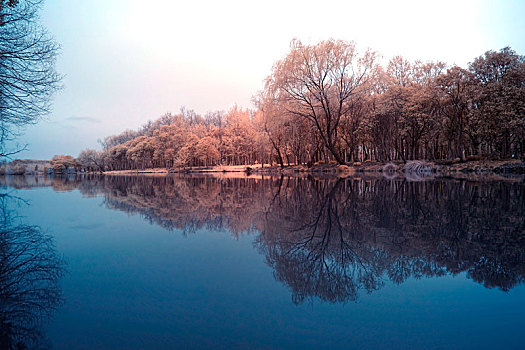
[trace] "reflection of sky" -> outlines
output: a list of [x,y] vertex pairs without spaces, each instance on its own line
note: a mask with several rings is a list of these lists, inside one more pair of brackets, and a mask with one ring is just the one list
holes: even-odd
[[31,143],[30,150],[19,157],[49,159],[55,154],[77,155],[81,149],[98,147],[97,139],[120,132],[127,128],[135,129],[147,121],[169,111],[177,113],[182,105],[202,113],[212,110],[226,110],[236,103],[243,107],[251,107],[251,98],[263,85],[263,79],[270,73],[272,64],[286,53],[291,39],[296,37],[306,42],[313,42],[330,37],[346,40],[354,40],[360,45],[380,51],[386,58],[399,54],[411,59],[440,60],[463,65],[490,49],[496,50],[509,45],[521,54],[525,54],[525,21],[525,2],[521,1],[387,1],[348,2],[332,1],[266,1],[262,2],[222,1],[197,2],[120,0],[112,1],[84,1],[48,0],[43,7],[42,21],[63,48],[58,61],[58,70],[65,75],[65,88],[55,100],[54,111],[47,120],[29,128],[21,141]]
[[488,289],[469,279],[463,274],[434,278],[410,279],[399,285],[394,285],[387,280],[384,287],[370,294],[362,293],[357,301],[337,304],[306,301],[296,306],[291,299],[291,292],[285,284],[275,281],[271,269],[253,245],[254,235],[243,235],[237,240],[226,232],[198,231],[185,237],[177,230],[171,232],[146,222],[138,216],[107,209],[103,206],[103,198],[82,198],[78,190],[70,192],[54,192],[50,187],[12,192],[29,201],[32,206],[17,209],[27,224],[36,224],[54,234],[58,251],[67,262],[67,274],[62,281],[65,302],[46,331],[55,348],[176,348],[193,347],[258,348],[386,348],[516,348],[524,342],[525,285],[517,286],[506,293],[496,289]]

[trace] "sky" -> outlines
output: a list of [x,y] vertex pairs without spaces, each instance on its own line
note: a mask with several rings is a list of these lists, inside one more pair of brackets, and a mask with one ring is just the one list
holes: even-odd
[[425,1],[421,0],[297,1],[276,0],[250,1],[90,0],[46,0],[41,11],[41,22],[61,46],[56,68],[64,77],[62,90],[54,97],[52,113],[36,125],[27,127],[17,143],[29,145],[29,149],[17,155],[17,158],[49,159],[56,154],[69,154],[76,157],[83,148],[101,149],[98,140],[126,129],[137,129],[149,120],[154,120],[167,112],[178,113],[182,105],[201,114],[218,110],[226,111],[236,104],[243,108],[254,108],[251,97],[263,88],[263,81],[271,72],[273,64],[287,54],[292,39],[296,38],[309,45],[329,38],[354,41],[361,50],[370,48],[378,52],[386,61],[397,54],[411,60],[438,60],[466,67],[468,63],[488,50],[498,50],[508,45],[519,54],[525,55],[525,0],[482,1],[466,0]]

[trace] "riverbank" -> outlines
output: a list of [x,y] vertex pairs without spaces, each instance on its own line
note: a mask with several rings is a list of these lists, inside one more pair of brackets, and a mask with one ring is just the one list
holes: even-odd
[[310,167],[303,165],[290,165],[283,167],[257,164],[251,165],[221,166],[179,168],[175,169],[155,168],[136,170],[125,170],[107,171],[103,174],[114,175],[134,175],[138,174],[161,175],[180,173],[202,174],[207,173],[241,173],[264,174],[279,174],[288,175],[300,173],[323,174],[329,174],[344,177],[357,173],[386,173],[391,174],[404,173],[429,175],[433,174],[446,175],[476,174],[481,175],[496,174],[500,175],[525,174],[525,163],[519,160],[475,160],[463,162],[437,162],[417,161],[381,163],[377,162],[351,163],[346,165],[330,164],[316,164]]

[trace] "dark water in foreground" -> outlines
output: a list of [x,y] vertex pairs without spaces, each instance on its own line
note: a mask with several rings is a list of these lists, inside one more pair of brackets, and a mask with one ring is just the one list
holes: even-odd
[[439,179],[417,182],[378,179],[248,178],[178,177],[105,177],[83,178],[0,177],[0,349],[23,342],[29,346],[62,349],[289,348],[395,348],[400,349],[481,348],[522,349],[525,345],[525,187],[524,181],[472,181]]

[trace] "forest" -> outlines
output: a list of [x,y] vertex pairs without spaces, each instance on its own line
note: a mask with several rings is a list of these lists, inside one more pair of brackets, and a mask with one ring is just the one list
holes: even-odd
[[[398,55],[382,66],[378,53],[369,50],[359,53],[354,42],[328,40],[311,46],[294,39],[289,53],[275,64],[262,89],[252,98],[257,109],[251,110],[233,106],[228,112],[218,111],[201,115],[183,107],[178,114],[168,113],[136,130],[128,130],[101,140],[103,151],[83,150],[77,158],[63,159],[70,165],[91,171],[224,165],[277,164],[283,167],[289,164],[344,163],[371,161],[380,162],[418,160],[451,160],[524,158],[525,151],[525,58],[508,47],[495,51],[489,51],[474,59],[467,67],[449,66],[442,62],[409,61]],[[61,163],[62,158],[57,156],[54,163]]]

